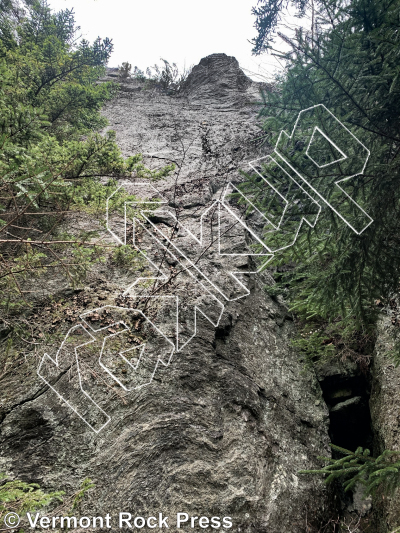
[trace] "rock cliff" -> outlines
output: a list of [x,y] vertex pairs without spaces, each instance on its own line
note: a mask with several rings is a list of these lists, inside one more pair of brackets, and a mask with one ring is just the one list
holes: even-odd
[[[256,531],[272,533],[318,532],[329,516],[329,495],[321,479],[299,476],[298,470],[318,466],[317,456],[329,454],[328,412],[315,374],[304,369],[289,341],[294,331],[293,320],[282,302],[269,298],[262,288],[269,282],[268,275],[250,275],[252,260],[246,256],[237,267],[242,269],[250,295],[227,303],[217,328],[199,316],[196,337],[179,354],[175,354],[169,367],[158,369],[151,384],[129,393],[111,383],[97,366],[97,352],[88,353],[84,386],[98,391],[101,408],[112,415],[110,423],[96,435],[36,374],[38,359],[25,360],[2,384],[0,399],[0,470],[22,479],[37,482],[49,490],[62,489],[71,494],[83,478],[90,477],[97,484],[82,505],[82,514],[90,516],[126,511],[143,516],[163,514],[173,518],[178,511],[197,516],[231,516],[233,523],[232,531]],[[241,181],[240,170],[247,170],[247,161],[268,152],[257,117],[257,85],[244,75],[235,59],[221,53],[204,58],[192,71],[180,96],[173,97],[135,82],[123,82],[118,96],[103,109],[125,155],[144,153],[145,163],[154,168],[168,162],[176,163],[176,173],[155,185],[176,217],[193,232],[198,231],[200,215],[220,196],[227,183]],[[85,288],[74,293],[63,292],[63,298],[73,300],[81,312],[103,305],[121,305],[121,294],[135,276],[102,268],[92,273]],[[73,362],[51,382],[66,395],[79,388]],[[241,231],[225,241],[227,254],[236,247],[250,254],[248,237]],[[224,269],[224,259],[214,254],[208,275],[217,282]],[[59,316],[60,340],[73,324],[66,316]],[[154,226],[169,229],[165,215],[154,213]],[[187,293],[184,276],[174,279],[174,290]],[[168,317],[158,308],[158,323],[168,322]],[[181,235],[181,247],[189,247],[187,236]],[[166,266],[170,272],[176,267],[172,258]],[[149,247],[150,253],[157,255],[157,246]],[[128,188],[135,185],[126,180],[122,184]],[[55,344],[48,350],[54,356]]]

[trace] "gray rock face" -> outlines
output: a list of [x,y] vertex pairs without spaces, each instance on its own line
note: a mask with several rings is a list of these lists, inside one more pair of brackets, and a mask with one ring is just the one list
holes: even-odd
[[[390,316],[385,316],[380,320],[379,333],[375,347],[375,352],[372,371],[372,388],[370,406],[375,440],[374,445],[374,451],[375,457],[386,449],[393,450],[400,450],[399,421],[399,401],[400,379],[400,368],[395,366],[387,354],[393,347],[392,325]],[[385,533],[398,527],[400,523],[400,492],[398,488],[392,497],[381,498],[376,502],[375,509],[379,533]]]
[[240,70],[238,62],[236,58],[227,56],[224,54],[213,54],[201,60],[199,64],[194,67],[187,80],[183,91],[192,105],[196,104],[200,106],[204,105],[222,109],[233,105],[242,106],[250,103],[252,99],[254,100],[255,93],[254,88],[255,84]]
[[[59,397],[36,376],[36,359],[26,362],[1,384],[0,469],[26,480],[38,482],[46,489],[62,489],[72,493],[84,477],[90,477],[97,484],[82,504],[82,515],[91,516],[128,512],[142,516],[169,516],[170,529],[176,526],[175,514],[182,511],[192,516],[232,516],[232,532],[255,531],[274,533],[317,532],[329,513],[329,495],[321,479],[298,475],[299,470],[318,466],[317,455],[328,455],[328,413],[315,375],[305,370],[289,343],[295,327],[284,305],[267,296],[262,287],[270,281],[266,275],[250,275],[253,264],[246,255],[234,265],[242,272],[250,295],[227,303],[217,328],[199,314],[196,336],[166,367],[159,366],[151,384],[128,393],[98,367],[98,347],[84,353],[84,388],[94,394],[99,406],[112,417],[108,425],[96,435]],[[240,71],[236,60],[219,53],[202,60],[190,75],[183,95],[176,99],[127,82],[126,87],[137,87],[136,91],[123,91],[104,111],[126,156],[144,152],[146,165],[156,167],[173,160],[177,166],[175,174],[155,185],[167,200],[167,210],[193,232],[198,231],[200,215],[220,197],[227,183],[241,180],[240,169],[247,170],[246,162],[265,152],[255,108],[248,105],[251,92],[256,93],[257,86]],[[76,298],[81,311],[105,305],[128,305],[130,301],[120,296],[136,275],[104,270],[93,273],[86,288]],[[192,298],[183,316],[191,328],[193,302],[204,305],[204,293],[196,294],[184,273],[176,275],[176,261],[168,256],[164,265],[170,274],[170,283],[161,294],[175,292]],[[80,391],[74,361],[65,362],[63,373],[53,376],[50,384],[84,410],[83,400],[73,396]],[[226,289],[226,260],[213,251],[202,267],[213,281]],[[240,229],[224,242],[224,253],[249,252],[248,236]],[[162,328],[172,321],[167,307],[154,307],[154,319]],[[156,228],[169,232],[168,214],[156,212],[152,219]],[[180,247],[190,250],[189,237],[181,233],[177,236]],[[60,332],[65,334],[72,324],[60,317]],[[148,252],[155,258],[161,249],[148,243]],[[114,227],[122,229],[122,219],[114,218]],[[136,184],[127,180],[123,183],[128,189]]]

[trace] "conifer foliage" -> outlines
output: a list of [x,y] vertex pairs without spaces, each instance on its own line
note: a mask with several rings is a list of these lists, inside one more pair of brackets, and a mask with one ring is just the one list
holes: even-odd
[[[7,328],[12,327],[12,317],[29,308],[26,296],[31,290],[26,283],[49,272],[61,272],[72,284],[83,277],[94,262],[102,259],[101,250],[90,242],[90,234],[73,235],[61,227],[67,213],[74,209],[92,208],[94,202],[105,197],[116,189],[115,179],[120,176],[158,178],[168,173],[172,167],[154,172],[144,168],[140,154],[124,159],[115,141],[115,131],[99,132],[108,124],[100,111],[105,102],[116,94],[119,85],[108,82],[99,82],[113,49],[112,40],[97,38],[92,44],[82,38],[75,23],[73,10],[52,11],[46,0],[0,0],[0,306],[1,318]],[[115,201],[122,199],[122,191],[114,197]]]
[[[398,294],[400,267],[400,0],[296,0],[285,2],[278,0],[260,0],[254,10],[258,35],[253,41],[255,54],[268,51],[281,59],[284,69],[277,77],[272,91],[264,91],[261,114],[264,118],[265,139],[274,147],[282,130],[290,134],[300,111],[322,104],[371,151],[364,173],[346,182],[345,190],[374,220],[360,235],[347,226],[333,210],[322,204],[322,213],[314,228],[303,224],[295,244],[277,252],[273,263],[277,285],[268,289],[273,293],[284,292],[303,329],[296,343],[312,362],[327,354],[347,352],[368,362],[372,357],[378,313],[383,303]],[[306,472],[326,475],[328,482],[338,479],[343,480],[346,491],[352,489],[356,483],[363,483],[367,494],[373,494],[378,490],[389,491],[400,484],[399,451],[385,451],[376,458],[370,457],[368,450],[349,451],[333,447],[344,456],[339,459],[326,459],[328,464],[321,469]],[[312,173],[306,140],[311,136],[311,124],[298,139],[290,154],[292,165],[317,184],[324,197],[329,199],[334,195],[332,182],[341,178],[340,173],[335,175]],[[248,197],[252,197],[257,208],[269,219],[280,212],[274,197],[266,195],[264,184],[257,175],[249,175],[241,187]],[[283,229],[276,237],[266,230],[265,238],[271,247],[289,243],[288,236],[298,224],[301,216],[311,216],[306,204],[300,197],[295,203],[297,211],[289,212]],[[295,31],[283,31],[279,24],[286,6],[295,7],[300,18],[307,17],[306,30],[299,25]],[[281,182],[275,168],[264,167],[263,171],[285,197],[291,193],[288,186]],[[335,144],[346,151],[345,136],[338,131]],[[399,343],[393,352],[399,363]],[[325,134],[325,126],[322,120],[318,125]],[[285,44],[281,50],[277,42]],[[311,190],[306,191],[316,200]]]
[[47,493],[41,490],[39,485],[35,483],[28,483],[18,480],[10,480],[2,473],[0,473],[0,520],[7,513],[11,512],[22,513],[28,511],[34,511],[43,507],[54,501],[62,501],[63,491]]
[[305,470],[298,472],[301,474],[321,474],[326,476],[325,483],[329,483],[337,479],[343,482],[344,490],[347,491],[353,490],[358,483],[364,486],[364,496],[379,494],[388,495],[392,494],[395,489],[398,485],[400,472],[400,452],[385,450],[379,457],[375,458],[371,457],[369,449],[364,449],[360,447],[354,452],[331,444],[334,451],[342,455],[341,459],[336,459],[320,457],[320,459],[325,461],[326,465],[322,468],[318,470]]
[[[400,134],[400,72],[399,61],[400,39],[400,0],[317,0],[311,3],[295,2],[300,16],[307,14],[311,28],[306,31],[300,26],[292,33],[282,33],[279,28],[279,12],[287,4],[276,0],[260,0],[256,10],[258,35],[254,42],[256,52],[267,50],[281,58],[285,65],[284,71],[277,77],[274,89],[265,93],[261,115],[265,117],[265,138],[274,146],[281,130],[291,132],[299,111],[322,104],[350,130],[370,150],[371,154],[363,175],[346,182],[345,191],[373,218],[373,223],[359,235],[341,221],[335,212],[324,206],[322,215],[314,229],[304,225],[295,244],[276,256],[275,264],[297,265],[283,276],[279,274],[282,288],[289,291],[293,308],[304,317],[317,317],[330,321],[339,319],[356,330],[373,333],[377,310],[374,300],[388,298],[398,290],[400,270]],[[294,164],[305,163],[307,144],[299,139],[292,152]],[[320,180],[318,186],[326,198],[332,197],[332,179],[341,177],[325,175],[326,179]],[[253,175],[244,186],[247,194],[256,194],[260,184]],[[279,37],[289,50],[283,53],[273,41]],[[338,131],[337,144],[346,147],[345,136]],[[267,217],[270,206],[261,206]],[[297,212],[292,218],[293,225],[299,217]]]

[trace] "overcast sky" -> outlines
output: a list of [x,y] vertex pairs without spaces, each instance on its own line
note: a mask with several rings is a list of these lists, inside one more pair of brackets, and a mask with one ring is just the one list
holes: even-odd
[[151,0],[49,0],[50,7],[55,10],[74,8],[77,23],[81,28],[83,36],[92,42],[97,36],[112,38],[114,45],[114,51],[108,66],[118,66],[125,60],[145,71],[146,67],[160,62],[161,57],[182,67],[197,64],[201,58],[211,54],[223,52],[228,55],[235,56],[248,75],[252,72],[268,76],[277,68],[277,64],[271,56],[264,55],[255,57],[251,55],[252,46],[249,42],[256,34],[254,27],[255,17],[250,13],[257,0]]

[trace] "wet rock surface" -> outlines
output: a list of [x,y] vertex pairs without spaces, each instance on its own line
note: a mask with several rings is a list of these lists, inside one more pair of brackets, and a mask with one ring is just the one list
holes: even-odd
[[[249,295],[226,304],[217,327],[199,315],[195,338],[178,354],[174,355],[168,367],[159,366],[150,385],[127,392],[98,367],[99,344],[85,352],[84,388],[95,395],[97,404],[112,420],[96,434],[61,399],[55,391],[76,402],[77,410],[91,410],[81,397],[74,398],[79,391],[75,360],[66,357],[62,371],[48,379],[54,391],[35,375],[40,353],[2,380],[0,398],[0,470],[25,480],[38,482],[46,489],[74,492],[82,479],[89,476],[97,484],[82,504],[82,516],[113,515],[123,511],[142,516],[168,515],[170,528],[174,527],[176,512],[185,512],[193,516],[232,516],[232,531],[251,531],[297,533],[318,531],[330,513],[329,494],[320,478],[297,475],[299,470],[319,466],[318,456],[329,454],[328,411],[314,373],[305,370],[289,343],[295,327],[283,303],[267,296],[262,288],[270,281],[267,275],[250,275],[252,263],[246,256],[236,265],[243,273]],[[154,185],[166,199],[168,211],[194,232],[198,231],[200,214],[221,196],[227,183],[241,181],[240,169],[247,170],[247,162],[266,153],[255,105],[250,103],[258,87],[241,72],[235,59],[218,53],[202,60],[192,73],[183,94],[175,98],[127,81],[117,97],[103,110],[126,156],[143,152],[146,164],[155,169],[172,161],[177,165],[174,175]],[[84,289],[74,298],[81,311],[107,305],[130,306],[120,295],[136,276],[102,268],[92,275]],[[224,242],[226,254],[233,250],[250,253],[248,237],[240,230]],[[208,276],[224,288],[224,258],[216,255],[208,261]],[[169,232],[168,214],[156,212],[152,218],[155,227]],[[168,307],[154,307],[155,323],[169,325]],[[59,318],[60,341],[79,316],[66,322],[64,310]],[[174,276],[172,289],[190,294],[185,277]],[[143,332],[135,314],[130,316],[138,336]],[[188,238],[181,234],[180,246],[190,248]],[[173,275],[174,261],[171,256],[165,267]],[[202,303],[204,295],[193,292],[193,301]],[[153,243],[149,250],[155,257],[159,250]],[[191,317],[190,305],[184,316]],[[136,185],[126,180],[125,187]]]

